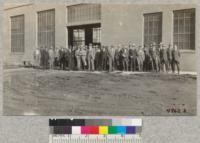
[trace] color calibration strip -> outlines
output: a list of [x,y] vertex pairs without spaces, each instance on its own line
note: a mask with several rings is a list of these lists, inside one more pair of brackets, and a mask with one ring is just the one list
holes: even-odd
[[53,126],[55,127],[50,127],[50,133],[53,134],[99,134],[103,135],[112,134],[140,134],[141,130],[141,127],[139,126]]
[[49,120],[50,132],[49,139],[49,143],[102,143],[141,143],[142,119],[72,119],[74,120],[66,119],[51,119]]

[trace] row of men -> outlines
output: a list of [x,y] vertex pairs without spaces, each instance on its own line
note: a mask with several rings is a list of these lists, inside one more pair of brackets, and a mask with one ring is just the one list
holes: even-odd
[[37,67],[41,67],[45,69],[51,68],[49,69],[59,68],[64,70],[67,68],[73,70],[88,70],[92,71],[97,70],[107,70],[111,71],[115,70],[132,71],[158,71],[156,72],[163,71],[170,71],[175,72],[175,66],[179,74],[180,69],[180,53],[178,48],[176,45],[172,46],[171,44],[167,45],[167,46],[161,43],[159,44],[152,43],[150,46],[137,46],[134,44],[127,45],[109,46],[101,46],[89,44],[88,46],[83,45],[75,47],[70,46],[69,48],[62,47],[54,49],[53,47],[49,48],[37,48],[34,53],[35,65]]

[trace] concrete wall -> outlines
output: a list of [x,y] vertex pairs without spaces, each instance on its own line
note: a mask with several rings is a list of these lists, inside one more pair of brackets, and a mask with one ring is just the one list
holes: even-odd
[[[40,11],[51,9],[55,8],[55,45],[58,46],[64,46],[64,48],[67,44],[67,40],[65,28],[66,24],[65,17],[66,19],[66,9],[65,5],[43,4],[33,5],[35,4],[32,4],[28,5],[16,8],[10,9],[5,10],[4,17],[4,44],[4,56],[3,61],[4,59],[4,64],[8,64],[17,65],[22,64],[22,61],[26,60],[27,61],[33,61],[33,54],[34,50],[37,45],[37,12]],[[10,17],[13,16],[17,15],[21,15],[22,14],[26,15],[25,16],[25,52],[23,53],[11,53],[11,30]]]
[[[144,23],[143,14],[145,13],[149,13],[162,12],[163,17],[162,32],[162,42],[166,44],[168,44],[173,41],[173,10],[185,9],[196,8],[196,5],[132,5],[111,4],[103,4],[102,7],[102,44],[104,45],[117,44],[121,43],[122,44],[134,43],[137,45],[143,45],[143,35]],[[181,69],[187,71],[196,71],[196,50],[189,50],[185,51],[180,51],[182,52],[181,61]],[[196,18],[197,20],[197,15]]]

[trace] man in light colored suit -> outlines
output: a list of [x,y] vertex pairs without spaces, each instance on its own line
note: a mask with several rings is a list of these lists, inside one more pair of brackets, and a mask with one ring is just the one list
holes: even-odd
[[53,47],[52,45],[48,51],[49,57],[49,65],[50,69],[53,69],[54,67],[54,60],[55,56],[53,48]]
[[87,53],[88,69],[90,71],[94,71],[94,67],[95,53],[95,47],[93,47],[93,46],[90,42]]
[[108,49],[109,63],[109,70],[110,72],[114,70],[114,61],[115,53],[115,49],[113,45],[111,45]]
[[40,48],[36,48],[36,50],[34,52],[34,65],[37,69],[38,68],[40,67],[41,53],[39,49]]

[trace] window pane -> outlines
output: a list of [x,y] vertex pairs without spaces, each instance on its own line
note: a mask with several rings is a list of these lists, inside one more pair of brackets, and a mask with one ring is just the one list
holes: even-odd
[[156,42],[157,44],[161,42],[162,36],[162,13],[155,13],[151,14],[145,14],[144,17],[144,43],[145,45],[149,45],[153,42]]
[[11,17],[11,52],[24,52],[24,15],[21,15],[17,16]]
[[69,6],[67,7],[68,11],[68,21],[69,23],[78,22],[82,22],[92,20],[92,21],[96,20],[100,20],[101,16],[101,5],[99,4],[78,4],[80,5],[75,5]]
[[55,10],[48,10],[44,11],[38,12],[38,46],[41,46],[49,48],[52,46],[55,47]]
[[86,44],[85,43],[85,30],[83,29],[74,29],[73,32],[73,44],[78,46]]
[[[190,9],[188,10],[182,10],[174,11],[174,44],[176,43],[180,49],[194,49],[195,47],[195,30],[194,32],[195,26],[195,11],[194,9]],[[192,37],[194,38],[191,38]]]
[[101,41],[101,29],[99,28],[93,28],[93,43],[99,43],[100,45]]

